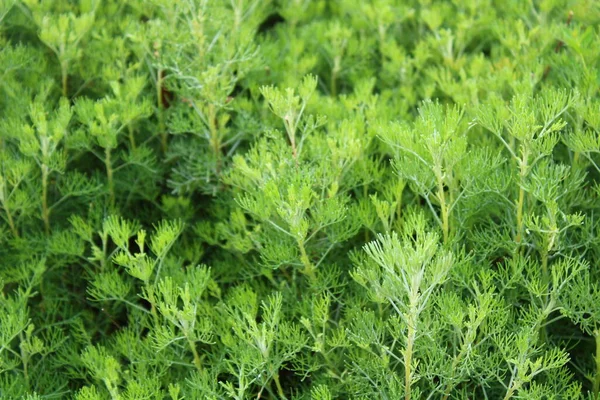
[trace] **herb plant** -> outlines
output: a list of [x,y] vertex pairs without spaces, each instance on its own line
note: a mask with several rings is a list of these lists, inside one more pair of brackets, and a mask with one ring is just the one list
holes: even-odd
[[78,0],[70,1],[0,0],[0,399],[314,399],[600,399],[600,223],[600,4],[595,0],[469,1],[394,0]]

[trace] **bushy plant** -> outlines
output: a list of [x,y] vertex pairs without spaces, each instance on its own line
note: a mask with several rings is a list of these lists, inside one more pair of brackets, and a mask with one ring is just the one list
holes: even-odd
[[5,399],[395,399],[600,399],[600,223],[600,3],[593,0],[469,1],[395,0],[76,0],[72,1],[0,0],[0,398]]

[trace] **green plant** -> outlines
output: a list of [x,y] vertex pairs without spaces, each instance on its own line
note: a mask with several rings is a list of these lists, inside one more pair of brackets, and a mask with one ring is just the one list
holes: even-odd
[[600,7],[595,0],[496,1],[286,0],[136,0],[70,1],[0,0],[0,398],[13,399],[351,399],[597,399],[600,395],[600,310],[599,261],[600,158],[599,81]]

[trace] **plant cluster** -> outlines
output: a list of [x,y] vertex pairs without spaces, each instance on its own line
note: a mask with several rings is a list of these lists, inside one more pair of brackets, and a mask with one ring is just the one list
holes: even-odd
[[181,399],[406,399],[600,399],[600,3],[594,0],[363,0],[0,0],[0,399],[73,399],[78,400]]

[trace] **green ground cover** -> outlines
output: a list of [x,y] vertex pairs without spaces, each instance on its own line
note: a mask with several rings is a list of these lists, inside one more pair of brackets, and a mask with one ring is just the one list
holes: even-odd
[[600,399],[600,2],[593,0],[63,0],[0,0],[0,399],[312,399]]

